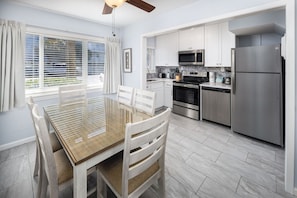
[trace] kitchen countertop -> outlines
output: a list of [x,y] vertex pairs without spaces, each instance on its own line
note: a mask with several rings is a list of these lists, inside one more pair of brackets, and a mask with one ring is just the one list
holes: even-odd
[[231,91],[231,85],[229,85],[219,82],[208,82],[200,84],[200,86],[207,87],[217,88],[224,89],[230,89]]
[[172,82],[176,79],[164,78],[149,78],[151,79],[147,79],[147,83],[162,82]]

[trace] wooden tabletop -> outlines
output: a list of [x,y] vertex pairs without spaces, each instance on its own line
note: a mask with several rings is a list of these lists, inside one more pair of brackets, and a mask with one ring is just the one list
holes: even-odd
[[85,161],[118,144],[123,143],[125,135],[125,129],[126,123],[140,121],[149,118],[150,116],[143,113],[137,112],[130,108],[120,104],[116,101],[102,96],[102,97],[88,99],[85,103],[75,104],[66,106],[54,105],[48,106],[44,108],[45,113],[50,123],[55,130],[58,137],[66,151],[75,165],[79,164]]

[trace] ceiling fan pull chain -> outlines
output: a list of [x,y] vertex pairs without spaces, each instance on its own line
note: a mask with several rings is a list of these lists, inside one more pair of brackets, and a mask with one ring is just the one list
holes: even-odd
[[116,37],[115,30],[115,10],[117,9],[113,9],[112,16],[112,34],[115,38]]

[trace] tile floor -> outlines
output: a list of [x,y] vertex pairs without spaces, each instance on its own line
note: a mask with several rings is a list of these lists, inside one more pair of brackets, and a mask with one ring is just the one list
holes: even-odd
[[[200,121],[192,120],[172,113],[169,129],[166,152],[166,192],[168,198],[217,198],[250,197],[279,198],[284,197],[288,198],[295,197],[284,192],[284,150],[278,147],[245,137],[241,135],[231,132],[230,128],[204,121]],[[35,143],[33,142],[0,152],[0,198],[36,197],[36,180],[32,178],[35,156]],[[72,196],[72,188],[70,187],[60,193],[60,197],[67,198]],[[151,188],[141,198],[157,197]],[[96,182],[95,178],[91,178],[91,182]],[[108,197],[114,197],[110,192]]]

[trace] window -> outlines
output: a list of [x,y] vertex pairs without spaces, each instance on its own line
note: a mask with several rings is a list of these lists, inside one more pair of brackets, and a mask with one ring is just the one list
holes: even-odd
[[104,73],[104,67],[105,47],[104,43],[76,39],[77,40],[63,38],[49,37],[42,35],[30,34],[26,34],[25,68],[25,81],[26,93],[40,92],[57,89],[58,86],[70,84],[77,84],[84,83],[91,86],[103,87]]
[[88,85],[93,85],[98,83],[103,82],[104,74],[104,65],[105,49],[105,45],[101,43],[88,42]]
[[43,74],[44,80],[44,87],[50,87],[71,84],[77,84],[82,83],[82,42],[80,41],[68,40],[53,38],[44,37],[44,70]]

